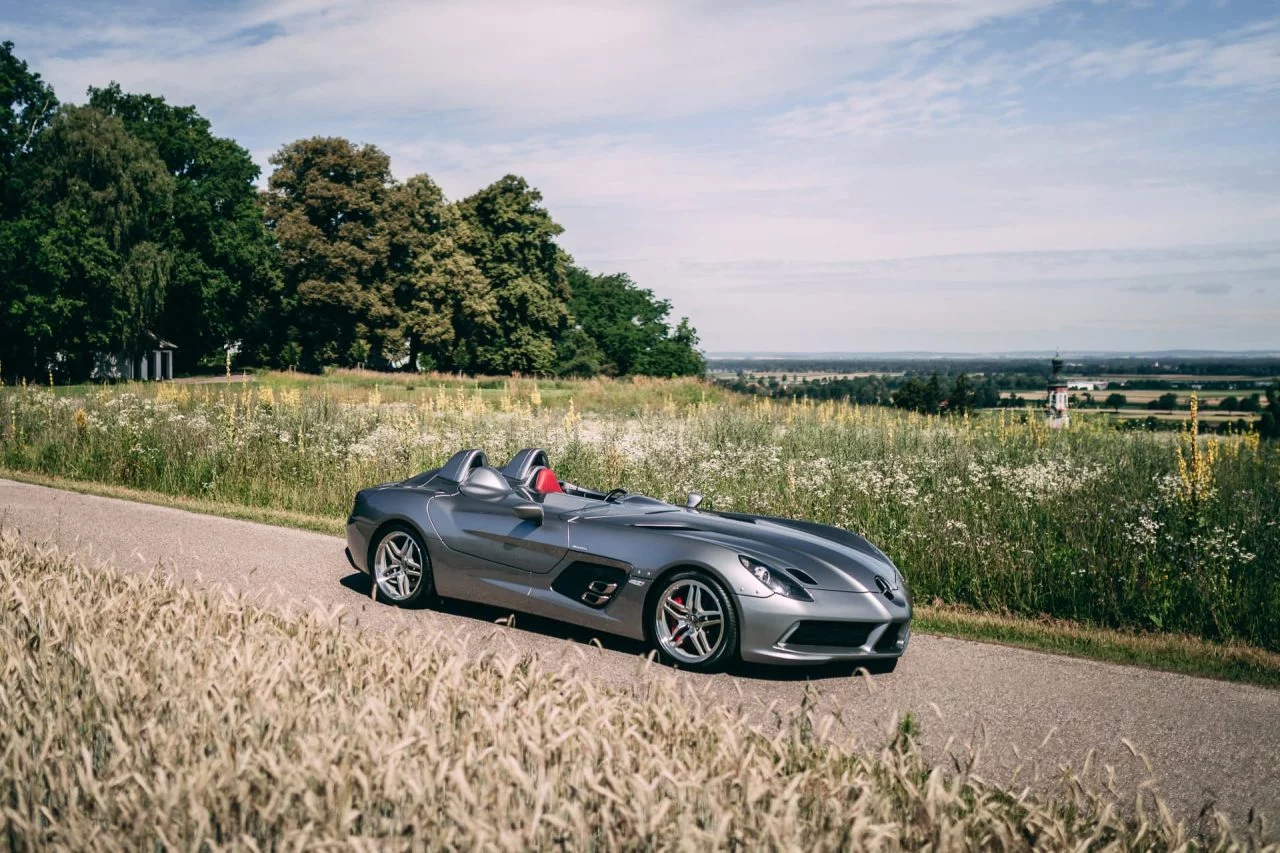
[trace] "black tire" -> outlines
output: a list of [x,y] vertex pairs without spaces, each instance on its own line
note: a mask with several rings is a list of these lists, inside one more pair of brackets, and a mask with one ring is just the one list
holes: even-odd
[[[368,559],[370,579],[376,590],[375,596],[379,600],[405,608],[419,607],[435,600],[435,590],[430,557],[422,537],[412,526],[401,523],[394,523],[382,528],[370,543]],[[384,574],[378,560],[385,555],[379,554],[383,544],[389,540],[391,544],[385,557],[389,562],[395,560],[394,554],[406,555],[420,566],[420,574],[415,585],[410,571],[399,575],[406,583],[408,587],[401,587],[398,580]],[[417,553],[405,550],[407,542],[411,542]],[[407,594],[398,593],[401,588],[407,588]]]
[[[694,672],[720,672],[738,659],[740,638],[738,615],[730,595],[721,583],[708,573],[697,570],[684,570],[671,575],[661,580],[657,586],[646,610],[645,621],[645,632],[649,643],[664,663]],[[669,591],[681,583],[696,583],[712,595],[722,617],[723,630],[710,654],[702,660],[691,660],[686,656],[682,658],[672,653],[668,648],[670,638],[659,637],[661,629],[657,621],[658,612]]]

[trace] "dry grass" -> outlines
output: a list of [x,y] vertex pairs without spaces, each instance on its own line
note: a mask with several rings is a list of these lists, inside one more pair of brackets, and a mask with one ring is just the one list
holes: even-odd
[[374,636],[342,628],[335,618],[281,617],[239,599],[203,595],[158,579],[82,567],[53,552],[36,552],[0,537],[0,777],[0,831],[10,849],[384,849],[388,848],[579,849],[1161,849],[1262,847],[1265,825],[1234,829],[1216,815],[1195,838],[1155,802],[1125,811],[1068,777],[1053,800],[1003,790],[979,779],[963,761],[946,770],[924,763],[907,721],[879,752],[858,752],[826,735],[835,728],[799,709],[769,735],[749,727],[743,717],[680,691],[667,678],[640,679],[632,692],[604,691],[587,680],[545,671],[531,658],[469,655],[444,636]]

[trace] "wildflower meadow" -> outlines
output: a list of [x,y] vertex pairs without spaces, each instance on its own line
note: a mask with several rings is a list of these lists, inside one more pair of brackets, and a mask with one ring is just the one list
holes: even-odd
[[1251,435],[1223,438],[1198,436],[1194,423],[1180,434],[1121,431],[1081,417],[1067,430],[1048,430],[1037,415],[1003,412],[963,418],[929,417],[836,402],[785,404],[736,398],[695,380],[561,383],[550,387],[528,380],[423,384],[397,380],[301,381],[279,376],[229,384],[0,389],[0,462],[5,468],[336,519],[344,518],[356,489],[435,467],[460,447],[482,447],[499,462],[523,446],[545,446],[561,478],[606,489],[618,486],[681,502],[690,490],[706,495],[705,507],[811,519],[861,532],[881,546],[902,568],[918,600],[1034,617],[1044,615],[1114,628],[1177,632],[1280,650],[1280,449]]

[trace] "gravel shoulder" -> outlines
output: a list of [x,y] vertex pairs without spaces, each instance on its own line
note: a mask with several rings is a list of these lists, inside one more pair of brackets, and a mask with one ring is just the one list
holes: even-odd
[[[1104,781],[1109,767],[1122,787],[1148,778],[1143,761],[1132,754],[1126,741],[1151,763],[1155,789],[1178,815],[1191,820],[1210,802],[1242,822],[1251,809],[1280,818],[1280,691],[917,633],[895,673],[852,678],[846,670],[749,669],[710,677],[678,673],[699,692],[769,723],[771,705],[797,706],[808,692],[815,711],[835,714],[851,735],[870,746],[882,745],[889,720],[908,711],[920,721],[926,748],[938,754],[967,743],[982,747],[979,772],[992,780],[1031,785],[1057,774],[1064,763],[1080,768],[1091,754],[1094,778]],[[601,684],[629,684],[659,675],[656,667],[645,665],[642,646],[517,614],[514,628],[495,624],[506,614],[484,607],[450,603],[440,610],[404,611],[369,600],[369,582],[350,568],[335,537],[108,498],[80,494],[0,479],[0,526],[17,530],[26,542],[54,544],[87,560],[133,571],[163,570],[181,579],[250,594],[267,606],[344,610],[354,627],[426,637],[426,628],[465,638],[470,649],[536,654],[546,666],[568,661]]]

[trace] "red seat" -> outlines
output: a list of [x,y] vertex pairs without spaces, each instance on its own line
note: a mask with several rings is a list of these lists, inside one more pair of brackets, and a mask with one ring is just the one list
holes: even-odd
[[549,468],[544,467],[539,469],[534,477],[532,487],[536,491],[543,494],[557,492],[564,492],[557,477]]

